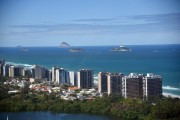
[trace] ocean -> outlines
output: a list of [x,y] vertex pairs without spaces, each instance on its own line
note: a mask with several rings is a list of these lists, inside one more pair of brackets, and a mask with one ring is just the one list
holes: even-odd
[[0,47],[0,58],[6,59],[6,63],[16,64],[19,65],[23,65],[27,67],[32,67],[32,65],[36,64],[44,66],[51,70],[52,65],[58,66],[63,68],[69,71],[77,71],[83,68],[88,68],[94,70],[94,76],[97,80],[97,75],[99,71],[110,72],[115,72],[122,73],[126,75],[132,72],[141,74],[152,73],[160,75],[163,77],[163,94],[168,95],[180,97],[180,45],[130,45],[125,47],[131,48],[132,51],[128,52],[113,52],[108,50],[119,46],[78,46],[85,50],[82,52],[69,52],[69,48],[47,47],[26,47],[26,50],[23,51],[22,48],[16,47]]

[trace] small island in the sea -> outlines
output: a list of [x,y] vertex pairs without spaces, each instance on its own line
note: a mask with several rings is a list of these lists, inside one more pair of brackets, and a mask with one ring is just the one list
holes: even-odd
[[116,47],[109,50],[109,51],[118,52],[131,51],[131,49],[126,47],[127,46],[118,46],[120,47]]
[[68,50],[71,52],[82,52],[84,50],[81,48],[72,48]]
[[26,52],[30,50],[26,48],[22,48],[21,51]]
[[67,43],[65,42],[62,42],[59,47],[62,48],[67,48],[71,46]]
[[20,51],[25,52],[29,51],[29,49],[22,46],[17,46],[15,47],[20,49]]
[[21,48],[23,46],[16,46],[17,48]]

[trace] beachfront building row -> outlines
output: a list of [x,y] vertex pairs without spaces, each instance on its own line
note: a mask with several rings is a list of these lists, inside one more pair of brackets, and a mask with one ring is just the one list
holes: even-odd
[[27,69],[24,68],[24,66],[16,65],[6,64],[4,59],[0,59],[0,75],[7,77],[18,77],[27,76],[31,76],[32,73],[31,70]]
[[[148,73],[147,75],[131,73],[131,74],[127,76],[123,75],[125,74],[119,73],[100,72],[98,75],[98,89],[99,93],[103,93],[120,95],[126,98],[141,98],[160,97],[162,94],[162,79],[160,76]],[[68,71],[62,68],[57,67],[53,66],[51,71],[44,67],[43,66],[35,65],[29,70],[30,69],[25,69],[21,66],[16,66],[7,64],[6,65],[4,60],[0,60],[0,74],[7,77],[13,77],[26,76],[26,75],[31,77],[30,82],[37,82],[50,81],[54,83],[61,84],[66,84],[74,86],[76,86],[79,88],[86,88],[88,89],[94,87],[93,70],[89,69],[82,69],[76,72],[72,71]]]
[[25,68],[21,66],[17,66],[6,64],[2,66],[1,71],[1,75],[5,76],[6,77],[15,77],[26,76],[29,72],[28,71],[24,69]]
[[162,95],[162,79],[159,75],[155,75],[151,73],[148,73],[147,75],[132,73],[129,74],[131,75],[125,76],[120,73],[116,73],[100,72],[98,75],[98,91],[101,93],[113,94],[120,95],[125,98],[141,98],[148,99],[152,98],[161,97]]
[[50,71],[46,68],[38,65],[34,65],[32,68],[28,68],[28,69],[23,66],[19,65],[17,65],[5,64],[5,60],[4,59],[0,59],[0,74],[6,77],[22,77],[26,76],[31,77],[35,79],[42,79],[46,78],[48,80],[50,77]]
[[82,69],[76,72],[72,71],[68,71],[63,68],[58,68],[60,67],[53,66],[51,71],[49,70],[45,67],[38,65],[33,65],[32,68],[27,69],[23,66],[7,64],[5,64],[5,60],[1,59],[3,60],[0,59],[0,74],[6,77],[22,77],[27,76],[30,78],[30,82],[43,82],[50,81],[54,83],[61,84],[66,84],[74,86],[78,86],[78,88],[92,88],[93,86],[93,70],[87,69]]
[[9,69],[9,77],[16,77],[21,76],[25,76],[25,71],[23,67],[21,66],[10,66]]
[[78,88],[92,88],[93,86],[93,80],[94,82],[93,75],[93,70],[89,69],[82,69],[76,72],[72,71],[68,71],[63,68],[58,68],[60,67],[53,66],[52,69],[52,82],[54,82],[60,84],[69,84],[73,86],[78,86]]

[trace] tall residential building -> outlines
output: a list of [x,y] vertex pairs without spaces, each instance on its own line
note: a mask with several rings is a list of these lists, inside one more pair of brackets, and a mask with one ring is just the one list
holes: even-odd
[[69,84],[69,75],[68,71],[64,70],[66,69],[60,68],[61,69],[56,69],[55,73],[56,71],[56,81],[54,82],[61,84]]
[[77,73],[73,71],[69,71],[70,85],[77,86]]
[[5,65],[5,60],[4,59],[0,59],[0,64]]
[[120,73],[109,73],[107,77],[108,91],[108,95],[111,94],[122,95],[122,79],[124,75]]
[[93,70],[87,69],[81,69],[78,73],[77,71],[78,83],[78,88],[92,88],[93,86]]
[[14,66],[10,66],[9,69],[9,77],[14,77]]
[[19,77],[24,75],[24,68],[21,66],[13,66],[13,65],[9,67],[9,77]]
[[5,65],[0,64],[0,75],[3,75],[3,66]]
[[3,67],[5,64],[5,60],[4,59],[0,59],[0,75],[3,75]]
[[52,71],[50,69],[49,73],[49,77],[48,80],[51,81],[52,81]]
[[24,72],[24,76],[31,77],[32,77],[32,71],[28,69],[25,69]]
[[51,70],[52,74],[52,82],[55,82],[56,80],[56,69],[60,69],[58,67],[54,66],[52,66],[52,72]]
[[148,73],[147,76],[146,75],[143,79],[143,95],[145,98],[146,99],[150,99],[158,97],[161,97],[162,95],[162,77],[158,75],[155,75],[151,73]]
[[48,78],[47,73],[47,69],[44,67],[38,65],[34,65],[32,69],[32,77],[35,79],[39,79]]
[[142,98],[143,96],[143,86],[142,82],[143,80],[143,76],[141,75],[139,75],[135,73],[130,73],[130,75],[128,76],[123,77],[122,84],[122,96],[126,98]]
[[50,72],[46,67],[45,70],[45,79],[46,77],[49,82],[49,76],[50,78],[49,74],[50,76]]
[[9,69],[10,65],[9,64],[5,64],[3,67],[3,76],[8,77],[9,77]]
[[99,93],[107,93],[108,89],[106,88],[108,88],[107,77],[109,73],[107,72],[99,72],[98,77],[98,89]]

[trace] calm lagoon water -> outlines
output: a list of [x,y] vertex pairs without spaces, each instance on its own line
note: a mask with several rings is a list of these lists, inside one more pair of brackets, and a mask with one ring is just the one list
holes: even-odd
[[105,116],[94,115],[82,114],[68,114],[62,113],[56,114],[49,112],[7,112],[3,113],[0,113],[0,120],[7,120],[7,116],[8,116],[8,120],[112,120],[112,118]]

